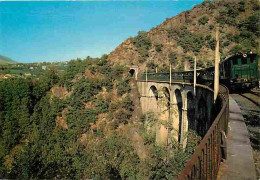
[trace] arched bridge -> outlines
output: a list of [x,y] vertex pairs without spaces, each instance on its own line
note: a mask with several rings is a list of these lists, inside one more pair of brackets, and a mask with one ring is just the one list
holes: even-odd
[[220,87],[220,92],[216,102],[213,101],[213,90],[206,86],[197,84],[196,87],[196,93],[194,91],[193,83],[177,82],[170,83],[169,81],[157,80],[145,80],[137,79],[137,85],[140,96],[140,101],[143,114],[150,111],[157,114],[159,120],[155,127],[156,135],[156,142],[158,145],[165,146],[169,145],[173,139],[178,141],[185,148],[188,140],[186,134],[189,130],[193,130],[203,138],[191,158],[187,163],[185,168],[178,178],[182,179],[216,179],[219,166],[221,161],[223,148],[225,139],[225,134],[227,133],[228,113],[228,90],[223,86]]

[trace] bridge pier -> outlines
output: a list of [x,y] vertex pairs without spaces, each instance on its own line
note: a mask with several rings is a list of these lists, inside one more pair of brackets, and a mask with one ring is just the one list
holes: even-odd
[[158,121],[156,127],[156,143],[162,146],[169,144],[172,140],[178,141],[185,148],[187,144],[187,134],[189,130],[193,130],[203,137],[210,126],[212,122],[213,97],[213,93],[211,90],[199,87],[197,87],[197,94],[195,98],[194,93],[194,89],[192,84],[186,83],[172,83],[170,86],[169,82],[157,81],[153,81],[138,80],[137,85],[141,96],[140,100],[143,114],[151,111],[158,115]]

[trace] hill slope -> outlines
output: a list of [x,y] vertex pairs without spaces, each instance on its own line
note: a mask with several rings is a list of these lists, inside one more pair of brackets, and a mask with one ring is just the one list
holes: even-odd
[[12,64],[17,63],[15,61],[5,56],[1,55],[0,56],[0,65]]
[[221,57],[222,59],[236,53],[242,53],[250,51],[259,52],[258,46],[259,34],[259,5],[257,0],[236,0],[227,2],[223,0],[216,0],[214,1],[205,1],[201,4],[197,5],[191,10],[185,11],[174,17],[166,19],[163,23],[152,29],[148,32],[140,31],[136,37],[128,39],[121,44],[113,51],[109,54],[108,59],[112,62],[118,64],[125,64],[129,65],[134,64],[139,64],[143,68],[147,65],[148,67],[153,68],[159,64],[159,68],[166,68],[170,61],[176,70],[188,69],[193,66],[193,58],[196,54],[198,61],[198,67],[207,67],[213,65],[215,44],[215,31],[217,24],[220,28],[220,45]]

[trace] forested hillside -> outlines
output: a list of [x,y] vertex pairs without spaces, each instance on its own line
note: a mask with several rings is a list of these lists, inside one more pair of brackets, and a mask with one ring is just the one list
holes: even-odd
[[65,70],[59,73],[49,69],[34,76],[24,76],[0,80],[0,179],[141,179],[172,179],[176,178],[193,152],[200,139],[194,131],[187,134],[189,140],[185,149],[176,139],[171,139],[167,147],[157,146],[155,142],[156,125],[164,123],[158,120],[158,116],[150,112],[144,115],[140,113],[139,97],[133,77],[129,74],[127,65],[140,65],[141,69],[147,67],[153,72],[156,67],[161,71],[165,71],[171,62],[175,70],[189,69],[193,67],[193,56],[197,56],[199,67],[211,66],[214,58],[215,39],[215,29],[218,24],[220,29],[221,58],[236,53],[242,53],[250,51],[259,52],[259,5],[257,0],[245,0],[231,1],[218,0],[214,1],[206,1],[190,10],[168,19],[148,32],[140,31],[136,37],[129,38],[108,55],[104,55],[100,58],[91,58],[71,60]]
[[133,80],[124,66],[110,66],[107,62],[105,55],[99,59],[87,58],[83,60],[78,59],[70,61],[67,70],[59,77],[55,71],[48,71],[33,79],[29,78],[13,78],[0,81],[0,178],[17,179],[51,179],[55,178],[78,179],[157,179],[165,178],[170,179],[176,177],[193,151],[200,138],[190,132],[190,137],[194,137],[194,141],[189,142],[185,152],[177,142],[167,148],[156,146],[155,141],[155,132],[150,130],[156,122],[156,117],[151,113],[132,117],[137,105],[133,101]]
[[120,45],[112,52],[110,53],[108,58],[111,62],[130,65],[133,64],[137,65],[138,64],[143,68],[147,65],[152,71],[157,65],[158,68],[163,70],[171,63],[176,70],[192,69],[195,54],[198,60],[197,65],[201,68],[213,65],[215,44],[215,31],[217,25],[220,29],[220,45],[221,59],[236,53],[244,53],[252,51],[259,54],[259,24],[260,10],[259,1],[255,0],[233,0],[229,1],[225,0],[215,0],[211,1],[205,0],[202,4],[196,5],[193,9],[183,12],[176,16],[171,18],[167,18],[163,23],[152,29],[148,32],[140,31],[136,37],[132,37],[128,39]]

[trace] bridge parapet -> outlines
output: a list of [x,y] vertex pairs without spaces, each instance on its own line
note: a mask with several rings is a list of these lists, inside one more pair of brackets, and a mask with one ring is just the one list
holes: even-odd
[[208,131],[196,149],[190,160],[187,163],[184,170],[180,174],[178,179],[217,179],[217,175],[223,154],[226,148],[225,145],[225,139],[228,132],[229,110],[229,93],[227,88],[223,86],[220,86],[219,98],[221,102],[221,110]]

